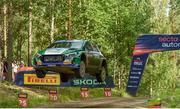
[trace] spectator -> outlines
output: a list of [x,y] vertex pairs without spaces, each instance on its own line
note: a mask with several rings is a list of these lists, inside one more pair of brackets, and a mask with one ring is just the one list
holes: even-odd
[[1,66],[0,73],[0,83],[3,79],[3,62],[0,62],[0,68]]
[[7,80],[8,72],[8,64],[6,59],[4,59],[3,62],[3,80]]
[[24,67],[25,66],[23,61],[20,62],[20,67]]
[[17,72],[18,68],[18,65],[16,61],[15,60],[12,64],[12,79],[14,83],[15,81],[15,76]]

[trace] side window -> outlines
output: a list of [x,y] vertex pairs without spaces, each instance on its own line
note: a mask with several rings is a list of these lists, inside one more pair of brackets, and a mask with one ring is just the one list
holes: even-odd
[[90,43],[91,42],[86,42],[85,47],[86,50],[89,51],[93,51],[93,49]]
[[93,45],[93,51],[99,52],[98,48],[96,47],[98,46],[93,44],[92,47]]

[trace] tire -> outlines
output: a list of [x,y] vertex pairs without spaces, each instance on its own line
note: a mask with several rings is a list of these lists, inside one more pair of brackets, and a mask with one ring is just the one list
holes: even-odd
[[60,73],[60,76],[61,82],[68,82],[69,78],[67,74],[63,73]]
[[47,75],[46,74],[45,72],[40,70],[36,70],[36,76],[39,78],[43,78]]
[[104,82],[106,78],[107,74],[107,67],[106,69],[103,65],[100,72],[101,73],[96,74],[96,78],[98,82]]
[[86,66],[84,61],[81,61],[80,64],[80,68],[79,69],[75,74],[77,78],[83,78],[85,76],[86,70]]

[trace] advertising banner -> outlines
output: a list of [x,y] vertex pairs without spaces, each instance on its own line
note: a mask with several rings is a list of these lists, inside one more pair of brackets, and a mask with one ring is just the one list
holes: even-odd
[[24,74],[24,84],[29,85],[27,84],[41,85],[60,85],[60,76],[56,74],[47,74],[45,78],[37,78],[36,74]]
[[111,88],[115,87],[114,83],[113,82],[113,78],[108,76],[109,77],[106,77],[105,81],[100,83],[100,82],[97,81],[95,77],[89,76],[86,77],[81,79],[73,79],[70,81],[71,85],[71,86],[76,87],[83,87],[94,88],[98,88],[102,87],[102,88],[106,87]]
[[16,74],[15,84],[21,86],[48,86],[65,87],[80,87],[97,88],[102,88],[106,87],[113,88],[115,87],[112,76],[111,78],[109,75],[104,82],[98,82],[95,77],[91,76],[87,76],[81,79],[75,78],[71,79],[67,82],[61,82],[60,78],[60,74],[58,73],[50,72],[46,74],[45,78],[37,78],[37,77],[34,70],[30,70],[28,71],[22,71]]
[[139,55],[146,54],[154,52],[168,51],[173,50],[179,50],[180,48],[180,35],[143,35],[141,36],[137,39],[133,53],[134,56]]
[[139,83],[141,79],[143,71],[147,61],[148,55],[149,54],[144,54],[142,55],[137,55],[133,56],[132,62],[131,64],[131,68],[129,76],[128,84],[127,85],[127,89],[128,93],[132,94],[130,95],[135,95],[139,85]]
[[180,35],[142,35],[137,39],[133,53],[133,58],[131,63],[131,67],[129,75],[129,77],[126,89],[127,92],[132,95],[136,95],[139,84],[145,67],[149,54],[155,52],[168,51],[175,50],[179,50],[180,48]]

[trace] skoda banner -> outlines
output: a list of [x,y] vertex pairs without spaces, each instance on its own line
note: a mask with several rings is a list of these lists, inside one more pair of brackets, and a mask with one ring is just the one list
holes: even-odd
[[126,90],[129,94],[134,95],[136,95],[139,84],[145,67],[149,53],[165,51],[175,50],[179,50],[180,48],[180,35],[142,35],[137,39],[133,53],[133,59],[132,59],[130,72],[127,86]]

